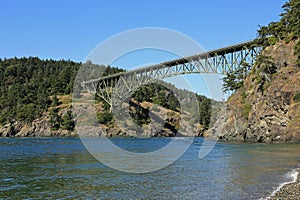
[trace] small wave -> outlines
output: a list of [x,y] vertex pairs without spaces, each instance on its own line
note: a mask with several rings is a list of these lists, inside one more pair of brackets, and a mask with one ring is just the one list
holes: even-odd
[[183,137],[172,137],[172,139],[179,140],[185,140],[187,138]]
[[13,181],[15,179],[11,178],[5,178],[1,180],[4,182]]
[[261,200],[267,200],[273,197],[273,195],[274,197],[276,193],[280,191],[281,188],[288,184],[294,183],[297,182],[298,177],[300,168],[296,168],[291,171],[287,173],[287,178],[293,179],[291,181],[285,182],[280,184],[271,194],[271,195],[265,198],[258,199]]

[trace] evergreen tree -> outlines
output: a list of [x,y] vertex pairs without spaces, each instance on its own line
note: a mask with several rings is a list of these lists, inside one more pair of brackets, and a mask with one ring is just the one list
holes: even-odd
[[50,120],[48,122],[51,128],[51,130],[58,130],[60,128],[61,122],[62,121],[60,115],[58,113],[59,109],[58,108],[54,108],[50,110]]
[[207,129],[209,128],[211,116],[211,100],[207,98],[202,96],[198,96],[199,106],[199,121],[201,125],[203,125],[204,128]]
[[[57,61],[51,60],[42,60],[36,57],[20,58],[0,59],[0,124],[3,124],[15,121],[31,122],[38,117],[51,106],[55,107],[60,104],[56,95],[67,95],[73,93],[73,88],[74,80],[81,63],[76,63],[72,61],[61,60]],[[117,73],[124,70],[116,68],[110,67],[107,73]],[[90,63],[92,69],[102,68],[105,69],[105,66],[101,66]],[[97,74],[91,73],[91,76],[96,76]],[[81,95],[77,93],[75,97]],[[50,101],[50,96],[53,96]],[[77,89],[80,91],[81,87]]]
[[66,111],[68,112],[64,115],[63,115],[62,119],[62,123],[61,124],[63,129],[70,130],[68,131],[73,131],[75,126],[75,125],[72,115],[71,111]]
[[52,98],[52,102],[51,106],[54,107],[61,105],[60,104],[59,100],[55,94]]
[[[280,21],[276,22],[272,22],[270,23],[266,26],[260,26],[260,30],[259,28],[258,33],[259,39],[258,37],[257,42],[263,46],[264,48],[268,46],[273,45],[278,41],[282,40],[286,40],[288,42],[291,40],[296,40],[300,38],[300,0],[291,0],[287,2],[282,6],[282,7],[284,11],[281,15],[280,13],[281,18]],[[294,51],[297,58],[297,63],[299,67],[300,65],[300,39],[295,46],[295,51]]]
[[231,91],[235,91],[240,88],[244,85],[244,80],[248,73],[249,73],[250,67],[247,63],[242,63],[238,69],[228,71],[223,79],[223,91],[226,92]]

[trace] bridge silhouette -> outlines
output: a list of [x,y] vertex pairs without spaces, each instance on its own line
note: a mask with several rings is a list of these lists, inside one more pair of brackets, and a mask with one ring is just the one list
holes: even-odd
[[81,84],[83,90],[97,95],[105,101],[111,106],[119,103],[130,96],[136,89],[142,85],[148,84],[162,79],[178,75],[198,73],[210,73],[224,75],[228,72],[236,70],[246,65],[251,68],[255,62],[255,61],[261,50],[261,47],[253,40],[249,41],[229,46],[194,55],[173,60],[137,69],[119,73],[90,80],[84,81]]

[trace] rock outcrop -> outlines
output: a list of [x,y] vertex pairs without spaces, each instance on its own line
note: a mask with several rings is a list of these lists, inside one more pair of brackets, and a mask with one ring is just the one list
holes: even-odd
[[294,56],[294,48],[295,42],[286,43],[283,41],[275,45],[266,49],[263,53],[273,57],[277,69],[277,73],[273,74],[269,81],[258,83],[257,79],[259,66],[254,67],[250,73],[244,81],[244,86],[236,91],[227,101],[220,117],[210,132],[218,138],[231,141],[264,142],[300,142],[300,68],[295,64],[296,60]]
[[[89,123],[78,126],[74,131],[67,130],[60,127],[57,131],[52,129],[49,122],[50,118],[50,112],[48,111],[43,113],[41,117],[33,121],[31,124],[19,122],[10,123],[0,127],[0,137],[78,137],[78,134],[82,134],[79,136],[98,137],[169,137],[178,136],[177,131],[181,126],[180,130],[187,129],[183,132],[190,134],[184,136],[203,136],[205,129],[203,129],[201,125],[198,125],[196,129],[192,130],[189,122],[183,120],[183,116],[177,112],[159,106],[151,111],[151,115],[158,119],[148,124],[144,124],[139,129],[129,128],[133,126],[133,120],[128,119],[121,122],[125,124],[117,124],[114,120],[108,124],[100,124],[88,125]],[[60,108],[58,114],[61,117],[69,111],[71,111],[71,105],[69,103],[58,106]],[[146,107],[151,107],[153,103],[145,102],[139,106]],[[87,109],[86,105],[75,105],[82,109]],[[95,110],[101,111],[101,106],[97,105]]]
[[73,137],[77,136],[76,132],[74,131],[69,131],[64,129],[52,130],[48,123],[49,119],[49,113],[45,112],[42,117],[39,118],[35,120],[30,124],[26,123],[18,122],[6,124],[4,126],[0,127],[0,137]]

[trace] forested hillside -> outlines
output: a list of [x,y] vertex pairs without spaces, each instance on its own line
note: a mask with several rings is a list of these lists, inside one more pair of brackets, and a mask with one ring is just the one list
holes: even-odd
[[[74,80],[78,70],[82,64],[67,60],[42,60],[36,57],[31,57],[27,58],[22,58],[0,59],[0,132],[3,132],[2,136],[16,136],[34,135],[35,131],[49,131],[58,136],[63,131],[74,131],[74,121],[71,110],[71,98]],[[141,126],[149,124],[149,107],[143,107],[144,104],[151,105],[159,105],[166,109],[164,112],[173,111],[179,115],[180,111],[180,106],[178,101],[171,90],[159,84],[149,84],[142,87],[133,94],[131,101],[130,113],[132,118],[135,123]],[[199,122],[201,129],[207,130],[210,125],[212,101],[206,97],[197,95],[199,103]],[[96,99],[99,109],[97,113],[98,122],[108,128],[115,128],[114,120],[109,107],[103,100],[96,95]],[[124,71],[123,69],[95,65],[91,62],[83,63],[92,69],[95,67],[102,67],[104,72],[103,76]],[[168,85],[172,90],[184,94],[186,91],[176,89],[174,86]],[[172,127],[173,133],[176,134],[176,128]]]
[[[68,60],[62,60],[56,61],[51,59],[47,60],[42,60],[36,57],[31,57],[27,58],[22,58],[0,59],[0,124],[10,123],[15,121],[30,122],[41,116],[42,112],[47,110],[48,107],[51,106],[51,100],[50,96],[71,94],[73,89],[73,82],[77,72],[81,64]],[[109,68],[109,73],[115,73],[123,70],[115,68]]]

